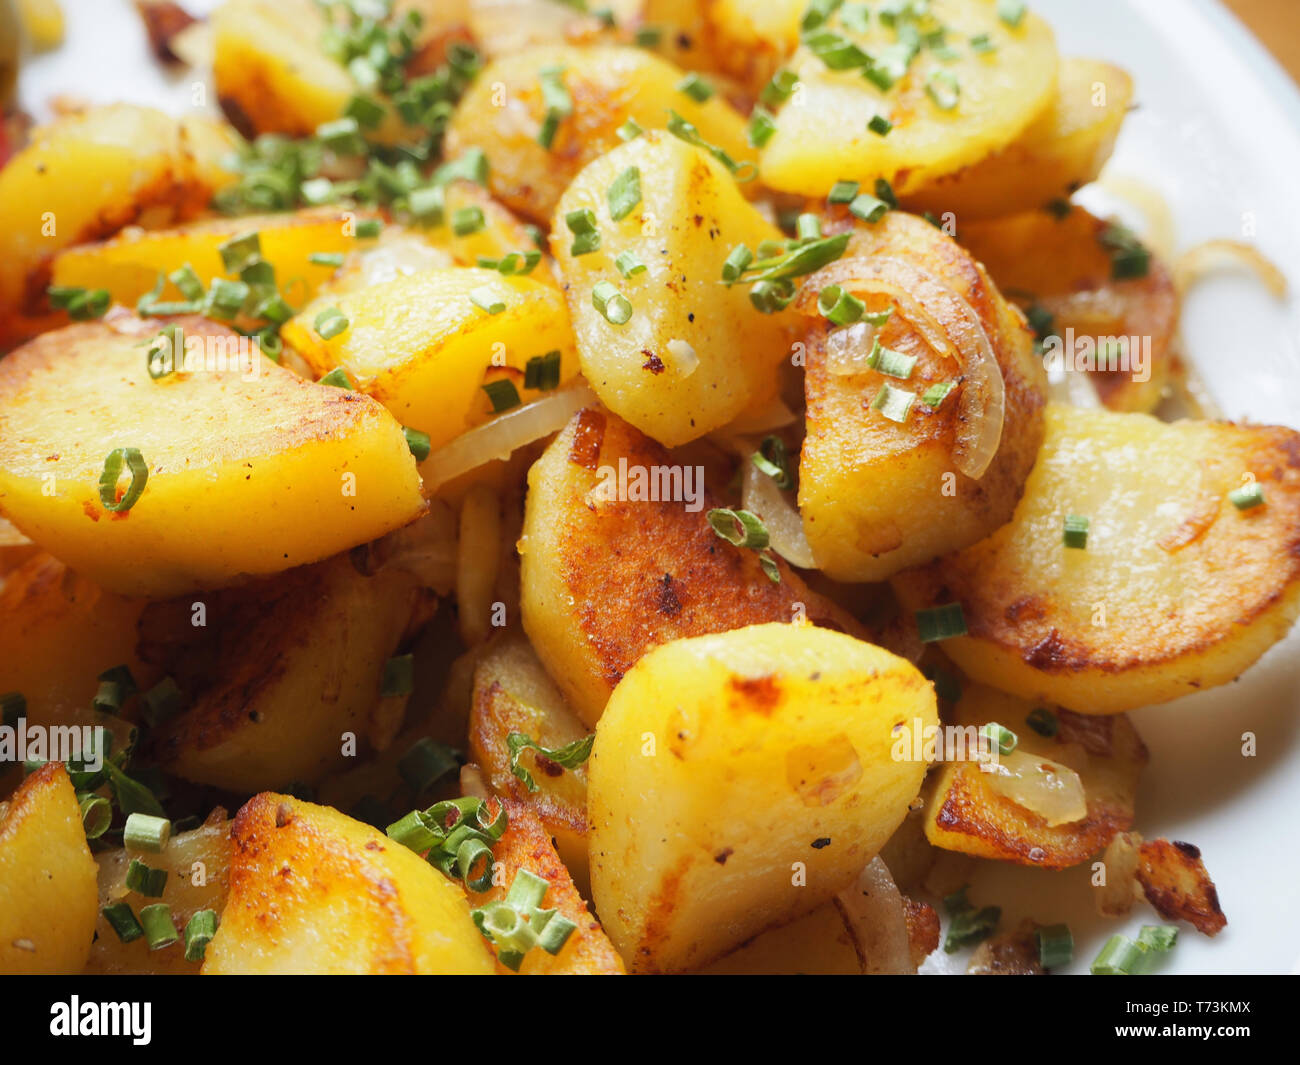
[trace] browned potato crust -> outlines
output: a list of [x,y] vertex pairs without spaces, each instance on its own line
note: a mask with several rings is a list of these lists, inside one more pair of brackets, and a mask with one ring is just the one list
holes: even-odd
[[1185,920],[1207,936],[1213,937],[1228,924],[1220,905],[1216,888],[1204,866],[1199,848],[1188,843],[1160,838],[1145,842],[1140,846],[1137,878],[1147,899],[1163,917],[1173,920]]

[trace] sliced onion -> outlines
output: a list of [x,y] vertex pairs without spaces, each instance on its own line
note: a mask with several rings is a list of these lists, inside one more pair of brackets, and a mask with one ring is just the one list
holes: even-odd
[[463,434],[429,456],[420,467],[426,496],[431,496],[447,483],[492,461],[507,459],[517,449],[561,430],[577,412],[599,401],[584,381],[554,392],[538,400],[513,409]]
[[1138,876],[1142,838],[1139,833],[1118,833],[1111,841],[1103,854],[1102,859],[1106,873],[1106,881],[1098,887],[1094,900],[1097,911],[1103,917],[1118,917],[1128,914],[1140,891]]
[[1223,239],[1215,239],[1196,245],[1178,257],[1173,268],[1176,287],[1181,294],[1202,277],[1227,265],[1243,265],[1250,269],[1277,299],[1285,298],[1288,286],[1284,273],[1254,246],[1245,242]]
[[1023,808],[1042,817],[1049,827],[1080,821],[1087,816],[1087,804],[1081,779],[1076,771],[1059,762],[1017,749],[996,762],[988,761],[980,765],[986,774],[984,778],[989,787]]
[[744,469],[742,483],[742,507],[762,519],[769,533],[771,548],[794,566],[811,569],[816,567],[816,561],[806,537],[801,516],[772,478],[758,469],[747,455],[744,459]]
[[866,866],[853,885],[836,896],[835,900],[855,936],[864,965],[864,973],[871,975],[915,974],[916,968],[912,962],[905,907],[902,896],[884,862],[878,856]]
[[424,270],[453,265],[454,260],[444,251],[431,245],[417,235],[400,231],[395,228],[386,232],[378,245],[352,254],[348,265],[338,278],[330,281],[322,290],[332,293],[340,293],[360,290]]
[[689,377],[697,371],[700,361],[698,354],[691,344],[683,340],[671,339],[666,346],[670,365],[681,377]]
[[827,369],[832,376],[852,376],[866,372],[871,369],[868,363],[875,337],[876,327],[869,322],[861,321],[847,327],[834,330],[828,335],[826,343]]
[[891,297],[904,317],[936,352],[955,359],[963,379],[959,401],[957,438],[952,457],[957,470],[975,480],[983,476],[996,453],[1001,440],[1005,414],[1005,383],[988,337],[978,316],[967,300],[929,272],[905,260],[889,256],[877,256],[872,258],[841,260],[817,273],[805,284],[800,299],[801,308],[807,308],[824,286],[838,283],[858,293],[879,292]]

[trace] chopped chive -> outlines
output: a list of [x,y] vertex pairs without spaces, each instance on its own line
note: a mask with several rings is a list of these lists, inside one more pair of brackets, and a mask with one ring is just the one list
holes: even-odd
[[238,274],[246,267],[262,259],[259,234],[255,230],[232,238],[219,245],[218,249],[225,271],[232,274]]
[[316,252],[309,255],[309,262],[316,265],[338,268],[342,266],[344,261],[344,257],[342,253],[332,253]]
[[430,185],[412,190],[407,197],[407,209],[414,218],[428,225],[441,224],[445,213],[445,186]]
[[967,635],[967,628],[961,603],[956,602],[916,611],[915,616],[919,637],[922,642],[934,642]]
[[1113,280],[1139,279],[1148,276],[1150,265],[1150,253],[1131,230],[1119,224],[1110,224],[1099,233],[1098,242],[1109,252],[1111,260],[1111,276]]
[[184,708],[184,697],[174,678],[167,676],[142,696],[141,714],[148,724],[155,727],[180,713]]
[[620,140],[625,142],[633,140],[645,133],[643,129],[633,118],[629,118],[617,128],[616,133]]
[[723,263],[722,280],[730,284],[736,282],[753,261],[754,255],[744,243],[734,246]]
[[835,326],[847,326],[860,320],[865,310],[865,303],[838,285],[830,285],[820,291],[818,299],[818,311]]
[[318,380],[317,384],[351,391],[355,390],[355,386],[344,368],[340,366],[332,370]]
[[765,575],[774,583],[781,583],[780,569],[775,559],[769,554],[765,552],[759,555],[760,568]]
[[898,389],[885,381],[872,401],[871,407],[880,412],[883,417],[900,424],[906,423],[916,397],[914,393]]
[[547,748],[523,733],[511,732],[507,736],[507,746],[510,757],[509,765],[511,773],[531,792],[537,791],[538,787],[531,773],[518,762],[524,750],[532,749],[541,756],[565,768],[572,770],[584,763],[590,756],[595,737],[593,733],[556,748]]
[[412,654],[390,657],[385,663],[382,675],[380,693],[383,698],[407,696],[414,690],[414,659]]
[[216,912],[211,909],[204,909],[195,912],[188,921],[184,931],[185,961],[198,962],[204,960],[206,949],[216,932],[218,920]]
[[354,117],[345,117],[319,125],[315,131],[316,139],[339,155],[365,155],[366,148],[365,141],[360,132],[360,125]]
[[647,270],[646,265],[639,260],[634,252],[630,250],[625,250],[619,254],[615,261],[616,266],[624,278],[632,277]]
[[1090,966],[1091,975],[1129,975],[1141,956],[1143,949],[1123,935],[1117,934],[1111,936]]
[[860,193],[849,203],[849,211],[856,217],[866,222],[873,223],[879,220],[890,209],[888,203],[867,193]]
[[487,395],[491,403],[494,413],[499,413],[519,406],[520,400],[517,390],[513,382],[507,379],[499,379],[479,386]]
[[147,897],[157,898],[162,896],[168,879],[168,870],[150,867],[138,858],[133,858],[129,864],[125,878],[125,885],[127,889]]
[[814,213],[802,213],[797,216],[796,223],[796,239],[800,241],[808,241],[818,239],[822,236],[820,219]]
[[1237,509],[1245,511],[1263,505],[1265,501],[1263,486],[1260,482],[1252,480],[1228,492],[1228,498]]
[[951,912],[951,920],[944,944],[945,953],[953,953],[963,948],[981,942],[994,932],[1000,920],[1002,908],[994,906],[977,908],[968,904],[964,907]]
[[946,398],[957,385],[954,381],[936,383],[929,387],[922,395],[922,401],[933,410],[940,407]]
[[728,508],[714,508],[708,512],[707,519],[714,532],[720,537],[739,547],[761,550],[769,545],[769,534],[761,519],[747,510],[735,510]]
[[359,239],[373,239],[379,237],[382,231],[383,224],[381,220],[377,219],[366,219],[356,223],[355,228],[355,236]]
[[1072,934],[1067,924],[1057,924],[1037,929],[1036,934],[1039,951],[1039,960],[1042,967],[1049,970],[1066,966],[1072,961],[1074,947]]
[[1176,945],[1179,933],[1176,926],[1166,926],[1146,925],[1141,928],[1137,941],[1138,945],[1150,951],[1165,952],[1170,950]]
[[1086,549],[1090,522],[1089,517],[1076,515],[1068,515],[1064,518],[1063,527],[1063,542],[1065,547],[1076,549]]
[[997,0],[997,14],[1001,21],[1012,28],[1019,27],[1027,11],[1025,0]]
[[783,69],[775,73],[760,93],[760,102],[767,107],[775,107],[789,100],[799,79],[793,71]]
[[1055,737],[1059,731],[1059,721],[1055,713],[1046,708],[1035,708],[1026,717],[1026,722],[1036,733],[1047,738]]
[[593,305],[610,324],[623,325],[632,317],[633,307],[630,301],[609,281],[600,281],[593,287],[592,296]]
[[710,99],[715,93],[714,87],[705,79],[695,72],[689,72],[676,86],[677,91],[682,92],[698,103],[703,103]]
[[784,442],[779,436],[769,435],[763,439],[758,450],[751,454],[751,462],[761,472],[772,478],[779,489],[786,490],[791,489],[793,482],[789,468],[788,456]]
[[641,201],[640,169],[633,166],[627,168],[612,182],[607,191],[607,199],[611,220],[619,221],[628,216]]
[[105,833],[112,822],[112,804],[108,799],[93,793],[78,793],[77,797],[84,831],[87,840],[97,839]]
[[[847,247],[851,234],[846,232],[800,244],[779,255],[759,259],[753,263],[751,280],[782,280],[811,274],[841,257]],[[760,256],[764,252],[760,246]]]
[[747,141],[750,147],[757,148],[765,147],[777,130],[775,117],[771,112],[761,105],[756,105],[752,112],[747,128]]
[[98,677],[99,685],[92,702],[93,709],[103,712],[113,714],[118,712],[126,700],[139,690],[130,669],[124,664],[101,672]]
[[802,43],[811,52],[830,70],[840,71],[861,68],[869,63],[869,57],[856,43],[840,34],[829,30],[822,30],[804,37]]
[[[106,457],[103,471],[99,480],[99,494],[102,506],[109,512],[126,512],[132,509],[143,493],[148,479],[148,466],[137,448],[116,448]],[[131,479],[121,499],[117,499],[117,483],[125,464]]]
[[497,295],[490,285],[478,286],[470,292],[469,297],[472,303],[481,310],[490,315],[495,315],[505,312],[507,304],[504,299]]
[[927,94],[939,109],[945,111],[953,110],[958,106],[960,95],[960,87],[958,81],[951,71],[939,70],[931,73],[926,82],[926,90]]
[[431,442],[429,434],[410,427],[403,427],[403,432],[410,452],[417,462],[423,462],[431,452]]
[[1041,305],[1033,303],[1025,311],[1026,320],[1040,341],[1052,334],[1054,323],[1054,316]]
[[335,306],[330,306],[318,313],[314,320],[314,327],[319,336],[324,340],[330,340],[347,330],[349,326],[349,319]]
[[573,256],[578,256],[596,251],[602,246],[595,213],[587,207],[568,212],[565,216],[566,225],[575,238],[569,251]]
[[102,317],[111,304],[111,296],[107,289],[88,289],[66,286],[50,286],[47,290],[50,305],[57,310],[65,310],[73,321],[86,321]]
[[892,209],[899,209],[899,202],[895,194],[889,181],[882,177],[875,180],[874,187],[875,195]]
[[917,356],[909,356],[896,350],[884,347],[876,337],[867,361],[869,366],[888,376],[904,380],[909,379],[917,361]]
[[687,143],[705,150],[727,169],[738,182],[746,182],[754,179],[757,175],[757,170],[752,162],[738,162],[730,156],[726,150],[705,140],[698,128],[684,118],[674,110],[670,110],[666,127],[668,132]]
[[537,140],[546,149],[550,150],[561,122],[572,114],[573,108],[572,99],[562,78],[564,71],[562,67],[548,67],[539,72],[539,79],[545,111],[544,118],[538,133]]
[[969,41],[969,45],[973,53],[979,55],[989,54],[997,50],[997,45],[992,40],[987,32],[970,37]]
[[452,215],[451,224],[454,234],[458,236],[466,236],[477,232],[483,229],[486,223],[485,217],[481,208],[477,206],[468,206],[456,210]]
[[524,388],[529,389],[547,391],[557,388],[560,382],[561,366],[561,351],[554,350],[541,355],[530,357],[525,366]]
[[355,119],[359,127],[366,129],[373,129],[381,125],[388,112],[383,105],[368,97],[360,95],[354,95],[344,109],[344,116]]
[[205,290],[199,277],[190,264],[188,262],[168,275],[169,280],[175,285],[185,299],[192,302],[202,300]]
[[312,206],[322,205],[332,202],[336,197],[334,184],[330,179],[323,177],[307,179],[300,185],[300,195],[305,203]]
[[422,737],[398,761],[398,772],[408,787],[417,795],[426,791],[435,783],[460,766],[454,750],[427,737]]
[[877,114],[872,117],[868,124],[868,130],[882,137],[887,135],[893,129],[893,123],[882,115]]
[[123,839],[124,845],[128,850],[136,850],[159,853],[163,850],[171,835],[172,827],[170,820],[135,811],[129,815],[125,823]]
[[760,313],[771,314],[784,310],[795,297],[794,283],[787,278],[773,281],[765,280],[758,282],[751,287],[750,294],[751,303]]
[[991,749],[996,749],[1000,755],[1008,755],[1014,752],[1018,744],[1018,738],[1015,733],[996,722],[988,722],[980,728],[980,736],[987,740]]
[[144,936],[144,931],[128,903],[124,902],[117,902],[102,908],[101,913],[122,943],[129,943]]
[[653,48],[661,42],[664,34],[663,28],[656,26],[642,26],[635,31],[634,38],[635,43],[638,47]]
[[828,196],[828,203],[833,204],[851,204],[858,195],[860,187],[859,183],[854,181],[837,181],[832,187]]
[[169,905],[160,903],[143,907],[140,912],[139,920],[151,951],[161,949],[176,943],[181,938],[175,927]]

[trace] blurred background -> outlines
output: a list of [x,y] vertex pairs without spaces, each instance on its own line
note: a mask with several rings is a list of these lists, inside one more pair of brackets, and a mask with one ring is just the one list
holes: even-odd
[[1287,70],[1293,79],[1300,83],[1300,0],[1225,0],[1227,6],[1246,24]]

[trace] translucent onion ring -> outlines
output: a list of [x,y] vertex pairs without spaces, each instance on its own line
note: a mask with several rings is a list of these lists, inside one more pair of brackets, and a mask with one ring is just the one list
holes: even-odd
[[1000,444],[1005,416],[1005,383],[990,342],[978,316],[967,300],[931,273],[903,259],[884,255],[858,259],[843,259],[816,273],[805,285],[799,300],[799,309],[810,313],[821,288],[836,283],[857,293],[878,292],[890,296],[904,317],[936,352],[956,360],[963,378],[959,401],[957,438],[952,455],[956,469],[976,481],[986,472]]
[[745,457],[742,481],[742,507],[763,519],[769,533],[771,549],[796,567],[811,569],[817,565],[804,531],[803,521],[798,511],[769,475],[758,469],[750,459]]

